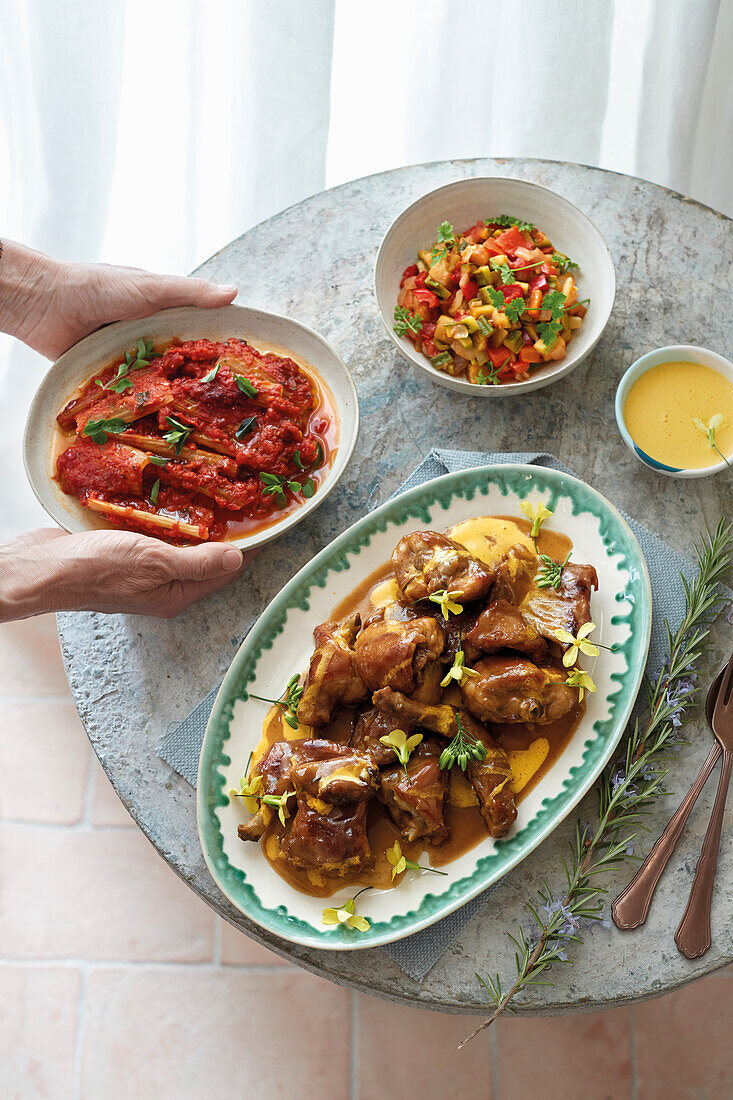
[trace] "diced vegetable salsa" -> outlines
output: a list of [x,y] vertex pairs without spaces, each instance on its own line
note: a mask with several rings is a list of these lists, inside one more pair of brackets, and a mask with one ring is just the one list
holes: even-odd
[[431,248],[419,250],[416,262],[403,271],[393,327],[398,336],[407,336],[436,368],[481,386],[526,380],[537,365],[563,359],[575,332],[581,327],[588,300],[580,301],[573,271],[579,266],[566,255],[557,251],[544,232],[533,225],[506,215],[480,221],[460,234],[446,221],[440,227]]
[[267,526],[315,494],[335,447],[335,416],[326,387],[291,358],[259,351],[242,340],[233,338],[221,343],[207,340],[175,341],[159,350],[142,340],[121,359],[99,371],[57,415],[62,445],[56,461],[56,477],[63,490],[113,524],[175,542],[221,539]]

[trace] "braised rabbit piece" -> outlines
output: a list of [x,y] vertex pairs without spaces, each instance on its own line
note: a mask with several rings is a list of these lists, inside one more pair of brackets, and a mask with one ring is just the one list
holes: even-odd
[[337,804],[353,801],[362,801],[371,797],[378,787],[379,769],[370,756],[344,745],[320,739],[309,739],[295,745],[290,773],[293,786],[298,791],[303,791],[326,803]]
[[470,555],[465,548],[446,536],[433,531],[418,531],[403,537],[392,554],[395,577],[405,599],[410,602],[422,600],[440,591],[449,591],[457,599],[468,601],[479,599],[487,593],[493,581],[493,574],[486,566]]
[[492,836],[503,837],[516,817],[513,793],[508,785],[511,775],[509,760],[501,746],[492,738],[487,729],[465,712],[445,704],[436,705],[422,704],[390,689],[383,689],[374,694],[374,702],[382,710],[417,723],[452,740],[462,733],[473,742],[479,742],[486,751],[481,758],[472,757],[467,769],[467,776],[477,795],[482,814]]
[[390,620],[374,622],[358,635],[355,644],[356,667],[363,683],[372,690],[387,686],[410,693],[421,683],[421,675],[429,663],[436,661],[443,651],[445,640],[444,631],[434,617],[424,617],[405,621]]
[[567,676],[557,669],[538,666],[520,655],[497,654],[483,659],[474,666],[476,676],[466,680],[460,688],[467,707],[479,720],[497,723],[549,723],[561,717],[573,707],[578,693],[566,683]]
[[440,844],[448,838],[449,830],[444,821],[444,801],[448,785],[448,773],[440,768],[439,761],[442,745],[432,738],[420,744],[405,767],[397,765],[384,769],[381,774],[380,798],[384,801],[402,836],[408,841],[414,841],[420,838],[429,838],[432,844]]
[[340,624],[328,622],[316,627],[314,634],[316,648],[311,658],[304,691],[298,706],[298,720],[311,726],[320,726],[328,722],[337,706],[355,703],[364,698],[367,690],[357,671],[353,646],[361,621],[357,614]]
[[237,827],[241,840],[258,841],[272,866],[298,889],[327,896],[346,882],[386,889],[399,885],[405,873],[422,873],[435,865],[448,863],[482,840],[507,836],[517,819],[517,802],[559,757],[584,714],[583,689],[594,691],[589,675],[576,666],[579,628],[591,622],[591,597],[599,582],[594,566],[570,562],[571,544],[561,533],[534,530],[524,519],[478,516],[446,532],[413,531],[399,540],[389,563],[314,631],[315,648],[301,686],[295,677],[267,717],[263,737],[237,799],[255,813]]

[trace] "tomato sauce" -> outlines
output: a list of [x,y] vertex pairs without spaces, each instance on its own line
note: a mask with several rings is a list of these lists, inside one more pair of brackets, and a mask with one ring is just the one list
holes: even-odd
[[158,351],[143,342],[89,379],[58,414],[55,472],[62,489],[112,524],[177,542],[243,537],[272,524],[299,507],[319,490],[338,448],[338,417],[331,392],[315,371],[274,350],[261,351],[233,337],[225,342],[204,340],[174,341]]

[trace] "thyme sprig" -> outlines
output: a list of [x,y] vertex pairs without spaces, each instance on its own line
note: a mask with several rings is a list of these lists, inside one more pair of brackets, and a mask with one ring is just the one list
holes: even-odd
[[655,682],[647,682],[648,709],[643,719],[637,717],[631,725],[623,752],[603,772],[598,783],[599,815],[595,826],[577,824],[569,862],[563,860],[566,882],[557,898],[546,883],[539,897],[544,915],[528,904],[537,935],[528,936],[522,928],[509,935],[516,948],[516,977],[505,991],[498,975],[476,975],[494,1006],[492,1014],[458,1046],[462,1046],[487,1028],[505,1011],[514,1012],[513,999],[529,986],[553,984],[545,974],[553,963],[566,960],[570,945],[582,942],[582,922],[598,922],[603,908],[602,894],[606,892],[597,878],[623,861],[645,814],[664,791],[662,784],[666,773],[664,763],[672,746],[679,741],[679,731],[687,708],[694,704],[697,688],[697,669],[713,620],[726,602],[718,587],[733,562],[733,525],[721,520],[714,533],[704,533],[696,550],[697,572],[691,584],[681,575],[686,607],[682,622],[674,632],[667,623],[668,654]]
[[297,715],[297,709],[304,690],[304,685],[300,684],[300,676],[296,673],[289,680],[284,690],[278,699],[263,697],[250,692],[250,698],[270,703],[278,707],[283,715],[284,721],[293,729],[297,730],[299,726]]

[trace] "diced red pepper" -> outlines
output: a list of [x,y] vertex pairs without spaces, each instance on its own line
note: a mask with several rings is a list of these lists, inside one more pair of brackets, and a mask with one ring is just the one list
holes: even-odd
[[463,289],[464,298],[468,301],[478,296],[478,286],[476,282],[469,277],[465,275],[461,277],[460,284],[462,291]]
[[403,279],[418,275],[419,270],[417,264],[410,264],[404,271],[402,277]]
[[514,254],[518,248],[527,248],[527,242],[522,234],[516,226],[511,226],[498,236],[495,240],[496,244],[500,246],[502,251],[508,254]]
[[420,288],[413,291],[414,296],[417,301],[425,305],[429,308],[434,308],[438,306],[439,300],[437,296],[431,291],[425,288]]
[[506,301],[508,302],[515,298],[524,296],[524,289],[520,284],[515,283],[501,288]]
[[530,293],[535,290],[545,291],[549,286],[546,274],[542,272],[531,279],[529,285],[530,289]]
[[498,348],[487,347],[486,351],[491,361],[495,368],[500,368],[506,365],[508,366],[515,361],[514,354],[507,348],[502,346]]
[[542,357],[538,351],[532,346],[527,346],[520,349],[518,358],[521,364],[526,364],[537,363],[541,361]]
[[475,243],[481,243],[486,227],[484,222],[479,221],[462,235],[466,238]]
[[462,276],[461,270],[461,266],[459,263],[450,273],[449,277],[450,281],[454,286],[458,285]]
[[491,255],[495,256],[504,254],[504,248],[498,244],[498,238],[489,237],[484,243],[484,247],[488,250]]
[[428,276],[428,272],[420,272],[417,274],[415,286],[419,288],[424,287]]

